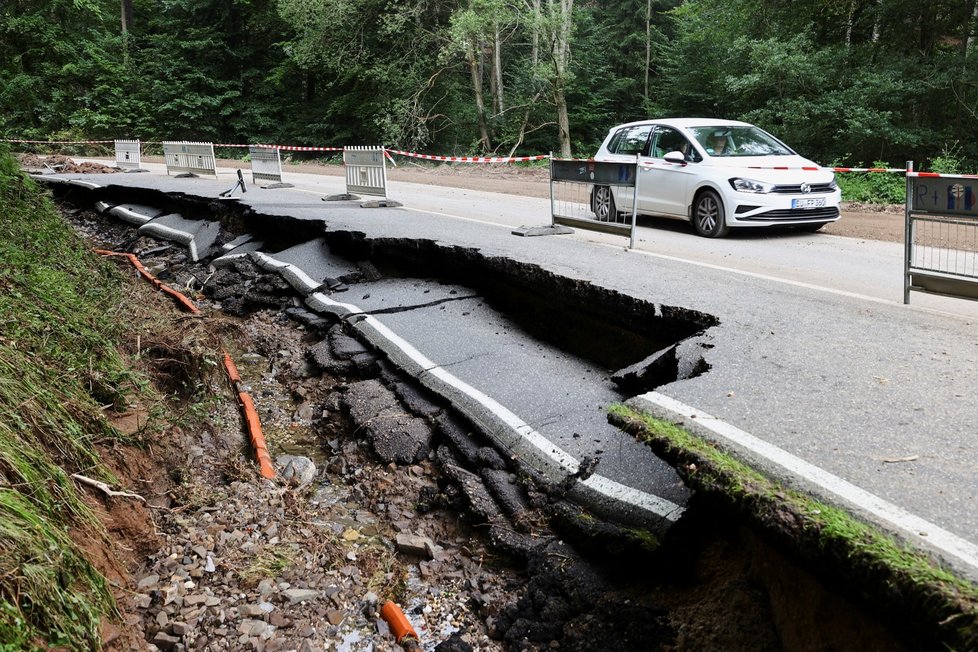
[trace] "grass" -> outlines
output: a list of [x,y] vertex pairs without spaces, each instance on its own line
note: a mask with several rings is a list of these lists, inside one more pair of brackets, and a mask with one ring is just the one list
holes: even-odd
[[122,278],[111,265],[96,258],[62,220],[49,198],[21,173],[7,150],[0,150],[0,469],[0,651],[41,649],[88,650],[100,648],[99,625],[102,616],[116,613],[106,582],[67,535],[73,527],[97,539],[106,537],[92,511],[86,507],[69,475],[75,472],[112,481],[94,449],[96,442],[121,438],[104,417],[105,407],[123,408],[140,384],[127,369],[116,345],[123,318],[119,290]]
[[246,585],[256,585],[263,579],[274,579],[278,577],[286,570],[294,565],[298,552],[288,545],[269,545],[262,548],[254,557],[248,567],[240,572],[240,577]]
[[[841,189],[843,201],[876,204],[900,204],[905,203],[906,195],[906,180],[903,174],[883,172],[871,173],[836,173],[836,180]],[[883,161],[875,161],[871,168],[889,168],[894,167]]]
[[672,464],[690,487],[743,514],[748,521],[782,539],[789,537],[796,549],[817,551],[815,561],[837,566],[836,572],[848,578],[859,592],[875,592],[884,600],[896,600],[895,608],[907,610],[907,619],[922,623],[950,649],[965,649],[978,642],[978,586],[942,567],[925,554],[839,508],[825,504],[806,494],[787,487],[674,424],[616,404],[608,409],[617,425],[648,443],[658,455]]

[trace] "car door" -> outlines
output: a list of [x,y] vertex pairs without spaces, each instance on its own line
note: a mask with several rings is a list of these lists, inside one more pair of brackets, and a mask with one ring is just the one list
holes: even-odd
[[[689,192],[700,157],[688,139],[679,131],[672,127],[660,125],[654,131],[648,155],[642,157],[638,175],[639,189],[639,210],[644,213],[688,218]],[[664,160],[666,154],[675,151],[682,152],[686,159],[686,165],[670,163]]]
[[[608,154],[605,160],[612,162],[631,163],[635,162],[637,154],[646,155],[649,143],[654,127],[649,123],[622,128],[608,144]],[[630,212],[632,208],[633,196],[631,189],[614,186],[613,190],[616,207],[619,211]]]

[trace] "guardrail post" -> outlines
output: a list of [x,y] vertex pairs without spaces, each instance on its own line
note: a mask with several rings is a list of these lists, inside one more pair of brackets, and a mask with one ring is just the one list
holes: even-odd
[[637,220],[637,199],[639,195],[640,154],[636,152],[635,175],[633,190],[633,198],[629,247],[630,250],[634,248],[635,244],[635,236]]
[[551,149],[549,158],[550,178],[549,187],[551,211],[551,227],[556,226],[555,216],[556,214],[554,199],[554,159],[552,150]]
[[913,184],[912,182],[913,166],[913,161],[906,161],[906,171],[905,186],[906,190],[905,201],[905,221],[904,292],[903,303],[907,306],[910,302],[910,270],[912,250],[912,244],[914,235],[911,221]]

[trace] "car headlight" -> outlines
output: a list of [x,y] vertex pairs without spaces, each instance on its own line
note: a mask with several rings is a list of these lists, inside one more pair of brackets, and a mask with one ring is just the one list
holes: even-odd
[[834,174],[829,184],[829,187],[831,191],[838,189],[838,185],[835,177]]
[[775,188],[774,184],[767,183],[750,179],[738,178],[734,178],[730,179],[731,186],[737,191],[751,193],[769,193]]

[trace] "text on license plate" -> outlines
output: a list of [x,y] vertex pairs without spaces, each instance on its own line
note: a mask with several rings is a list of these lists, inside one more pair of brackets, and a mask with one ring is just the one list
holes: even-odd
[[792,199],[792,209],[800,209],[819,208],[825,206],[825,197],[821,198],[812,198]]

